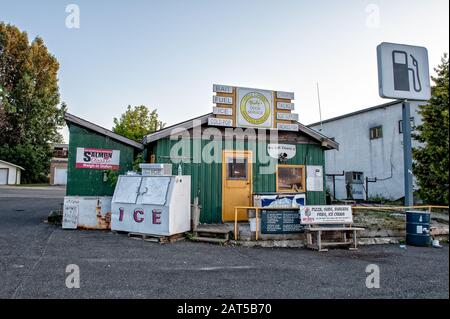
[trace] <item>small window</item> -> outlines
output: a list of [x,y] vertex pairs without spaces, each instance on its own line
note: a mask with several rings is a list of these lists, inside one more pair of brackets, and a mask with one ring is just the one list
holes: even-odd
[[[415,128],[415,121],[414,117],[411,117],[410,120],[411,130],[413,131]],[[401,120],[398,122],[399,128],[399,133],[402,134],[403,132],[403,120]]]
[[370,128],[370,139],[376,139],[381,138],[383,137],[382,132],[382,126],[380,126],[376,127]]
[[353,172],[353,176],[352,177],[354,182],[358,182],[362,181],[362,177],[363,173],[359,172]]
[[240,180],[247,180],[247,170],[248,162],[247,158],[228,158],[227,161],[227,179]]
[[305,182],[305,167],[301,165],[277,165],[277,192],[294,192],[292,193],[304,192],[306,191]]

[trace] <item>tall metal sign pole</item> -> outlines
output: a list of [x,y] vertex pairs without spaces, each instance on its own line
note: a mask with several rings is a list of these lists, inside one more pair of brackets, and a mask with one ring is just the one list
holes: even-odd
[[411,139],[410,108],[410,104],[406,99],[402,106],[402,120],[403,142],[404,164],[404,177],[405,199],[405,206],[413,206],[413,183],[412,160],[412,146]]
[[412,157],[410,100],[421,101],[428,101],[431,97],[431,92],[429,68],[427,48],[414,46],[390,43],[382,43],[377,47],[379,90],[381,97],[385,98],[400,99],[404,100],[402,107],[402,121],[403,141],[404,163],[404,174],[405,206],[413,206],[413,182]]

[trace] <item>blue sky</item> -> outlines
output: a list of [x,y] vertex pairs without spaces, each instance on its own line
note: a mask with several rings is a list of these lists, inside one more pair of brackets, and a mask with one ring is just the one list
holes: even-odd
[[[320,83],[323,120],[335,116],[385,102],[378,95],[376,55],[376,46],[383,41],[426,46],[429,50],[431,67],[437,65],[443,52],[449,52],[449,0],[350,0],[288,1],[238,0],[100,1],[70,1],[44,0],[38,1],[0,0],[0,20],[13,24],[28,32],[30,38],[40,35],[61,64],[59,75],[61,99],[68,104],[70,112],[108,128],[112,128],[114,116],[119,117],[128,104],[135,105],[143,104],[158,109],[161,119],[169,125],[212,111],[212,83],[290,91],[296,94],[296,109],[303,124],[319,121],[316,82]],[[80,7],[80,29],[66,28],[66,6],[72,2]],[[379,9],[379,19],[374,21],[373,7]]]

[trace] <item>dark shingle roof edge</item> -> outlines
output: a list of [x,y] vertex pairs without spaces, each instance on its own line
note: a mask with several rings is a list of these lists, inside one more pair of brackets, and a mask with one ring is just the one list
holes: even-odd
[[307,125],[307,127],[317,126],[318,125],[331,122],[345,118],[368,112],[375,110],[392,106],[403,102],[403,100],[396,100],[390,102],[375,106],[363,109],[349,113],[345,114],[335,117]]
[[[142,143],[145,145],[171,135],[171,130],[176,129],[185,129],[187,130],[192,128],[195,120],[199,120],[202,126],[203,125],[208,123],[208,119],[213,113],[209,113],[168,127],[167,127],[155,132],[148,135],[143,138]],[[299,131],[320,142],[325,148],[332,149],[339,149],[339,143],[320,133],[298,122],[299,127]]]
[[24,168],[18,165],[2,160],[0,160],[0,162],[6,165],[8,165],[18,168],[22,170],[26,170]]
[[128,145],[140,150],[144,150],[144,145],[140,143],[113,132],[107,129],[85,120],[74,115],[66,112],[65,117],[66,122],[72,123],[109,137],[124,144]]

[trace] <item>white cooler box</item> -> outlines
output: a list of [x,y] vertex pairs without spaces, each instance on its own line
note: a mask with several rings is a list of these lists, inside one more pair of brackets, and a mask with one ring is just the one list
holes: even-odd
[[191,229],[190,206],[190,197],[191,181],[190,176],[119,176],[112,201],[111,210],[112,214],[111,219],[111,229],[121,231],[133,232],[152,235],[167,236],[186,232]]

